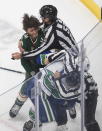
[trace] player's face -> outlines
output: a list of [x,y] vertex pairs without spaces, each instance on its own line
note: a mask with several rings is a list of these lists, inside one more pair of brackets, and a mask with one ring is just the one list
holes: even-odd
[[38,30],[40,29],[32,27],[30,28],[28,28],[26,32],[33,38],[36,38],[38,35]]

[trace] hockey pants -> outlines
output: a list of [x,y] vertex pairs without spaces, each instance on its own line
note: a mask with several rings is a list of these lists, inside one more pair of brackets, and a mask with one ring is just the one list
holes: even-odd
[[[53,96],[48,96],[42,91],[40,96],[39,97],[39,114],[40,120],[42,123],[47,122],[56,121],[58,125],[62,125],[67,123],[67,114],[66,109],[68,109],[74,106],[75,104],[75,102],[73,101],[69,102],[68,100],[66,105],[65,103],[67,102],[63,100],[58,100],[52,97]],[[26,85],[27,85],[24,91],[24,94],[30,98],[34,105],[35,105],[35,103],[34,96],[32,99],[32,93],[31,91],[34,86],[34,78],[29,81],[28,82]]]

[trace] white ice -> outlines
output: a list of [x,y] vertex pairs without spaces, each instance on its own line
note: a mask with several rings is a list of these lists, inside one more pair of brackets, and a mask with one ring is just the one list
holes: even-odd
[[[8,0],[10,1],[5,0],[1,0],[0,3],[0,67],[3,67],[24,72],[24,70],[21,66],[19,61],[14,60],[16,61],[11,60],[11,53],[18,51],[17,47],[17,43],[23,33],[22,26],[22,17],[24,13],[29,13],[30,15],[32,14],[38,17],[39,19],[39,17],[38,13],[41,6],[47,4],[51,4],[55,5],[58,9],[59,12],[58,15],[67,25],[71,30],[77,42],[79,42],[94,26],[98,21],[96,17],[79,1],[81,0],[36,0],[38,1],[30,0]],[[11,72],[3,70],[0,69],[0,123],[0,130],[5,131],[22,131],[22,129],[24,122],[28,120],[28,113],[29,107],[31,104],[29,100],[25,103],[17,117],[13,119],[10,118],[8,114],[9,110],[13,104],[18,92],[19,91],[21,86],[14,87],[16,86],[16,85],[24,80],[24,75]],[[98,121],[101,128],[102,130],[101,120],[102,122],[102,116],[101,118],[102,112],[101,108],[102,106],[102,88],[101,90],[102,82],[101,78],[102,76],[102,69],[101,71],[102,64],[101,60],[102,52],[102,24],[100,24],[93,34],[88,37],[84,40],[85,46],[87,50],[87,55],[89,56],[91,65],[91,69],[90,70],[98,83],[99,92],[98,103],[96,114],[96,118]],[[80,131],[80,108],[78,104],[77,106],[77,117],[75,120],[71,120],[68,116],[68,123],[69,131],[72,131],[76,130]],[[54,131],[56,127],[55,123],[51,123],[48,125],[44,124],[43,131]],[[4,92],[12,88],[15,88],[10,91],[7,93]],[[96,35],[97,39],[95,37]],[[6,94],[2,95],[4,93]]]

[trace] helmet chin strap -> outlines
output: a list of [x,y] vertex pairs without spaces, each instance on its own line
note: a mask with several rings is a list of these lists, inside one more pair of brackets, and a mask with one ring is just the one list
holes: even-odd
[[45,22],[46,25],[48,26],[52,24],[54,22],[50,21],[49,22]]

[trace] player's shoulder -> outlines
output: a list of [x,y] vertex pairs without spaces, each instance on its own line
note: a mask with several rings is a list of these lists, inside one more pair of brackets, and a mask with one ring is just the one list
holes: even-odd
[[63,28],[64,25],[65,27],[65,24],[62,20],[58,18],[55,23],[56,27],[59,28]]
[[30,36],[26,33],[24,34],[23,35],[21,39],[24,40],[28,39],[29,37]]
[[61,19],[57,18],[55,22],[57,24],[61,24],[62,26],[63,22]]

